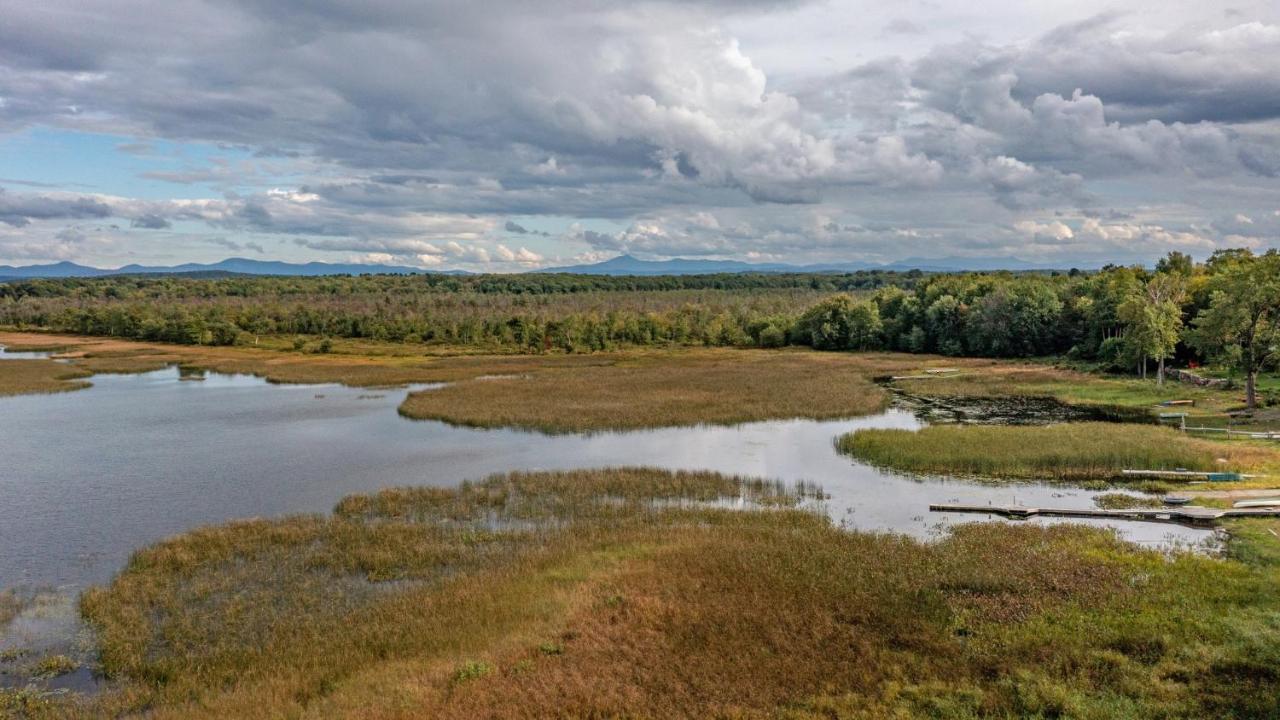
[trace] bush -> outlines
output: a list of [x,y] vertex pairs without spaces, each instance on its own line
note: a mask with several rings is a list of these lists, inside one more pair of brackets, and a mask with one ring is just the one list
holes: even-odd
[[866,350],[878,348],[881,343],[882,325],[878,307],[870,301],[858,301],[845,293],[825,300],[806,311],[796,323],[796,337],[799,342],[821,350]]
[[777,348],[786,345],[787,341],[787,334],[785,330],[775,325],[769,325],[760,331],[759,340],[759,346],[766,348]]

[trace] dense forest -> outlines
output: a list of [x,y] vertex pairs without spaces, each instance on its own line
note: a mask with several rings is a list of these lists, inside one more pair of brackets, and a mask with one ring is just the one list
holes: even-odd
[[1059,355],[1145,374],[1151,365],[1162,378],[1165,360],[1211,360],[1231,365],[1248,378],[1277,360],[1280,337],[1280,255],[1227,249],[1198,264],[1185,254],[1171,253],[1154,268],[1110,267],[1091,272],[1041,273],[968,273],[730,274],[647,277],[586,276],[561,274],[191,278],[143,276],[21,281],[0,284],[0,325],[194,344],[252,344],[262,335],[342,337],[433,344],[480,345],[536,352],[601,350],[619,346],[681,344],[776,347],[791,344],[831,350],[881,349],[972,356],[1017,357]]

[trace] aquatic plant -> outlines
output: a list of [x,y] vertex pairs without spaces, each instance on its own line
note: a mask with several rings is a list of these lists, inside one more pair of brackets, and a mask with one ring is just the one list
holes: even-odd
[[917,432],[887,429],[863,429],[842,437],[838,444],[841,451],[878,466],[916,473],[1066,481],[1123,479],[1122,469],[1174,470],[1180,468],[1195,470],[1247,470],[1278,462],[1275,450],[1245,444],[1231,445],[1188,437],[1170,428],[1091,422],[1040,426],[977,426],[943,425],[927,427]]
[[[86,594],[82,607],[101,637],[103,665],[119,684],[103,697],[58,706],[56,717],[145,713],[151,718],[250,717],[741,717],[1094,716],[1267,716],[1280,710],[1280,679],[1275,674],[1280,630],[1264,619],[1280,608],[1280,576],[1274,549],[1239,550],[1233,560],[1138,550],[1106,532],[1073,526],[965,525],[937,542],[838,530],[824,515],[792,507],[801,500],[776,485],[701,473],[619,469],[498,476],[455,490],[402,489],[346,498],[334,514],[241,522],[197,530],[140,551],[112,584]],[[703,501],[725,495],[777,499],[782,509],[729,510]],[[1275,522],[1240,540],[1269,548]]]

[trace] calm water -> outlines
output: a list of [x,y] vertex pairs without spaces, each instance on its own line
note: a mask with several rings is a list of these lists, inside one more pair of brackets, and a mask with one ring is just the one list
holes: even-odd
[[[96,376],[90,389],[59,394],[0,398],[0,587],[47,588],[68,599],[88,584],[108,581],[137,547],[193,527],[235,518],[327,511],[345,494],[407,484],[448,486],[501,471],[644,465],[676,469],[702,469],[820,484],[830,495],[830,514],[853,528],[931,536],[950,523],[982,518],[928,513],[929,502],[1012,503],[1089,507],[1094,493],[1035,484],[1001,488],[947,480],[918,480],[882,472],[836,453],[832,441],[843,432],[866,427],[917,428],[916,417],[903,411],[840,421],[796,420],[630,432],[551,436],[533,432],[455,428],[443,423],[405,420],[395,412],[407,390],[371,390],[331,386],[272,385],[253,377],[210,374],[203,381],[181,380],[175,368],[145,374]],[[1143,544],[1205,542],[1211,533],[1160,523],[1111,523],[1130,539]],[[42,627],[38,618],[17,628],[36,635]]]

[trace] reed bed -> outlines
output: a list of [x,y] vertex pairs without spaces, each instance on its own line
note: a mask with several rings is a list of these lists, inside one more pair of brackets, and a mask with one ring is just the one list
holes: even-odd
[[[709,474],[620,469],[500,476],[455,490],[395,490],[343,500],[334,515],[248,521],[193,531],[137,553],[118,579],[85,595],[82,609],[99,634],[104,668],[116,681],[111,691],[94,698],[42,698],[0,692],[0,706],[31,717],[269,718],[682,717],[786,718],[979,717],[1274,717],[1280,710],[1280,629],[1271,619],[1280,608],[1280,544],[1262,525],[1243,534],[1231,560],[1138,550],[1106,532],[1071,526],[968,524],[938,542],[842,531],[779,485]],[[746,496],[754,509],[734,511],[704,502]]]
[[0,591],[0,631],[3,631],[8,625],[26,606],[27,602],[25,598],[21,596],[13,590]]
[[45,359],[8,359],[0,361],[0,396],[64,392],[88,387],[90,383],[83,379],[93,374],[85,369]]
[[1275,465],[1278,456],[1274,450],[1246,444],[1234,445],[1190,438],[1168,427],[1089,422],[1032,427],[940,425],[917,430],[858,430],[839,439],[840,451],[879,466],[912,473],[1065,481],[1111,480],[1121,478],[1123,469],[1173,470],[1181,468],[1204,471],[1251,470]]
[[[180,346],[106,339],[0,332],[0,342],[20,349],[24,344],[58,344],[73,357],[73,365],[56,365],[75,374],[145,372],[173,365],[229,373],[250,374],[283,383],[339,383],[355,386],[379,387],[421,383],[454,383],[446,388],[412,394],[400,408],[405,416],[482,427],[513,426],[558,432],[740,422],[791,417],[824,418],[864,415],[884,409],[889,395],[869,380],[875,373],[908,361],[906,356],[834,354],[802,350],[741,350],[721,348],[645,349],[589,354],[423,356],[374,352],[366,346],[343,347],[331,354],[310,354],[263,348]],[[6,376],[7,361],[0,368],[0,384]]]
[[1104,493],[1094,497],[1094,502],[1097,507],[1105,509],[1161,508],[1166,505],[1160,497],[1141,496],[1124,493]]
[[411,418],[440,420],[459,425],[483,427],[518,427],[551,432],[568,432],[707,424],[728,424],[775,418],[829,418],[855,416],[878,412],[887,406],[888,395],[867,379],[864,361],[852,356],[800,351],[691,350],[682,352],[632,353],[611,364],[546,370],[528,375],[469,381],[411,394],[401,406],[400,413]]

